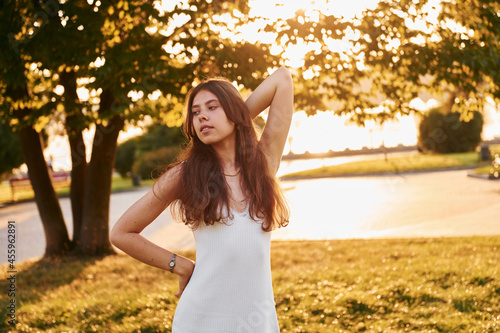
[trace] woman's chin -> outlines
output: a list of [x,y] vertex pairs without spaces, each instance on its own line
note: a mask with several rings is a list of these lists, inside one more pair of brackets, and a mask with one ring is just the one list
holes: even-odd
[[217,143],[218,141],[214,139],[210,138],[204,138],[199,140],[206,145],[212,145]]

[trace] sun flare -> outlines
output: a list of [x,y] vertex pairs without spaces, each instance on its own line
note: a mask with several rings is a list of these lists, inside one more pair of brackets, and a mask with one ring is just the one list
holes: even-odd
[[[282,20],[287,20],[295,17],[297,12],[301,11],[303,15],[297,18],[299,21],[304,20],[312,22],[319,22],[320,13],[327,15],[334,15],[338,17],[343,17],[344,20],[353,20],[364,10],[370,8],[375,8],[380,0],[360,0],[356,1],[340,0],[315,0],[299,1],[295,0],[291,1],[281,0],[253,0],[249,2],[250,9],[249,16],[257,20],[245,27],[244,32],[241,37],[247,40],[272,44],[271,51],[275,54],[282,53],[286,65],[293,68],[298,68],[304,66],[304,57],[306,53],[315,50],[319,47],[317,42],[308,42],[298,38],[293,45],[289,45],[285,50],[281,45],[283,41],[275,42],[276,34],[261,31],[267,21],[276,22]],[[332,47],[340,51],[344,52],[347,44],[347,48],[353,47],[352,43],[347,42],[353,36],[345,36],[346,38],[339,41],[332,41]]]
[[306,18],[317,22],[318,12],[328,15],[334,14],[342,17],[347,20],[351,20],[361,13],[365,9],[369,8],[374,9],[380,0],[359,0],[355,1],[345,0],[308,0],[304,1],[296,0],[252,0],[249,4],[251,9],[250,16],[263,17],[274,20],[279,20],[288,19],[294,16],[297,11],[303,10]]

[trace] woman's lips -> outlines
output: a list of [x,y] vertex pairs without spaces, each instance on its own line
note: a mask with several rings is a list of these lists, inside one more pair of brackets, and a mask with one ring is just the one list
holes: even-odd
[[206,134],[207,133],[213,129],[213,127],[207,126],[203,126],[200,128],[200,132],[203,134]]

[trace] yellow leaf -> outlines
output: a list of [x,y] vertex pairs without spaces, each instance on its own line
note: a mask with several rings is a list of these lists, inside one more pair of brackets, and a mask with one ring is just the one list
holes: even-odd
[[37,123],[34,125],[34,129],[38,132],[39,132],[48,124],[50,120],[49,117],[45,116],[42,116],[37,119]]

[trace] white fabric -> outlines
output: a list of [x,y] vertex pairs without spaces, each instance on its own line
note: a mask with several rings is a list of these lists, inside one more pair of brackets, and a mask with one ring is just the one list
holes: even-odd
[[173,320],[172,333],[278,333],[279,329],[275,307],[272,285],[270,262],[270,233],[261,230],[261,221],[257,222],[249,218],[248,207],[242,214],[231,210],[233,217],[226,224],[218,223],[210,226],[202,225],[194,231],[194,235],[196,243],[196,265],[192,276],[179,301]]

